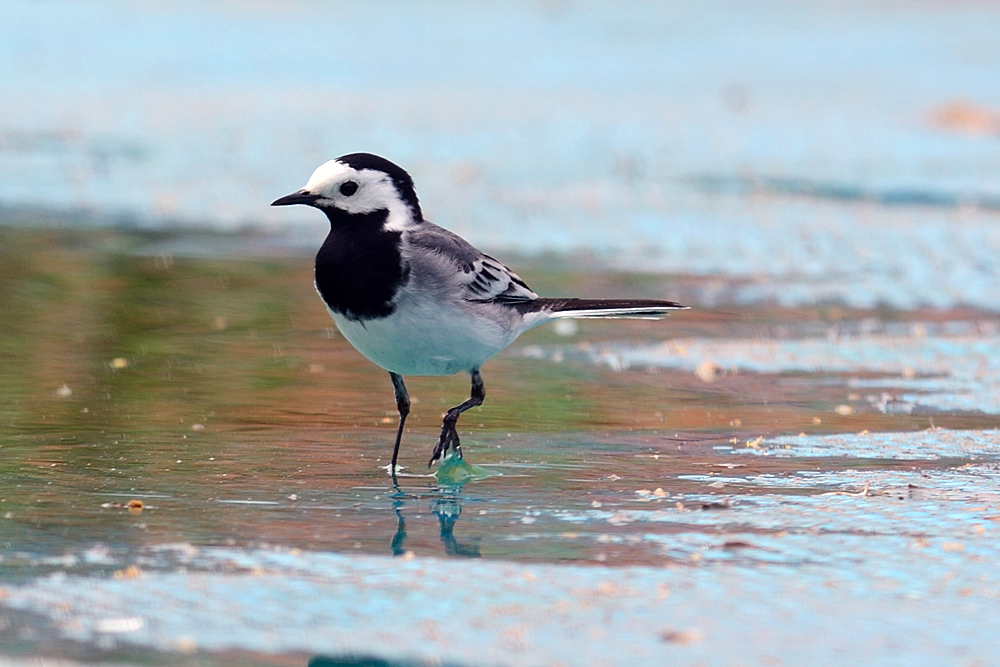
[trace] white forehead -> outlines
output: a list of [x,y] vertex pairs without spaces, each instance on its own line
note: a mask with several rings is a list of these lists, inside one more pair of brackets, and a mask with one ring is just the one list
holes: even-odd
[[324,185],[335,183],[350,174],[356,173],[354,169],[335,160],[330,160],[316,168],[306,184],[305,189],[314,192],[322,190]]

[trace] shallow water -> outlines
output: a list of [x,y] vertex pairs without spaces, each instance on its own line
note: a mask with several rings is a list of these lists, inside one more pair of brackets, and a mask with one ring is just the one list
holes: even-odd
[[[466,462],[495,474],[462,485],[441,483],[426,466],[441,414],[469,392],[465,377],[415,378],[398,490],[385,472],[396,422],[390,382],[335,333],[312,289],[309,257],[197,258],[166,254],[165,245],[248,248],[247,238],[0,229],[2,462],[0,592],[3,653],[151,664],[295,664],[369,656],[395,664],[625,664],[633,661],[726,664],[898,664],[994,664],[1000,586],[993,565],[1000,556],[1000,420],[995,412],[997,315],[979,311],[866,311],[753,307],[695,308],[660,322],[581,322],[578,329],[532,331],[484,369],[488,400],[460,420]],[[526,260],[517,268],[535,289],[548,293],[684,294],[692,279],[602,273]]]

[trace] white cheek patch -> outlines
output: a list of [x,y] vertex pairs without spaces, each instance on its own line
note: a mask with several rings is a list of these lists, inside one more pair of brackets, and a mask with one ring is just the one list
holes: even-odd
[[349,213],[369,213],[379,210],[388,210],[389,214],[382,228],[388,231],[402,231],[414,227],[413,212],[409,205],[402,199],[390,177],[380,172],[369,170],[358,171],[359,191],[350,197],[339,196],[336,205]]
[[387,231],[404,231],[412,228],[416,226],[411,209],[405,204],[399,202],[398,206],[390,207],[388,216],[382,228]]
[[392,210],[400,206],[405,207],[394,186],[387,176],[375,177],[376,172],[364,171],[358,174],[357,180],[360,186],[357,192],[350,196],[344,196],[338,192],[335,198],[338,207],[350,213],[357,213],[362,214],[384,209]]

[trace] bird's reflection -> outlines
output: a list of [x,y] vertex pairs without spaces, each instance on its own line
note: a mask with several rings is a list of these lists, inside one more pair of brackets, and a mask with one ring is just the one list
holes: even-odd
[[462,507],[458,499],[442,498],[435,501],[434,513],[438,517],[440,528],[440,537],[445,549],[446,554],[450,556],[458,556],[470,558],[477,558],[481,556],[478,544],[461,543],[454,537],[454,527],[462,511]]
[[395,504],[395,511],[397,519],[397,528],[390,545],[393,556],[399,556],[405,554],[406,528],[405,520],[402,511],[402,503],[398,500]]
[[[433,500],[432,511],[438,518],[440,530],[440,538],[445,550],[445,555],[470,558],[477,558],[481,556],[478,544],[467,542],[461,542],[454,536],[454,529],[462,510],[461,498],[457,493],[446,492]],[[390,545],[393,556],[400,556],[406,553],[405,544],[407,537],[406,524],[404,516],[405,500],[400,498],[395,501],[394,506],[397,522],[397,528]]]

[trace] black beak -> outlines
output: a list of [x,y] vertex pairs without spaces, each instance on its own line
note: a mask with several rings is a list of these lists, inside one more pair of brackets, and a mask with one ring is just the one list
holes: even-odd
[[271,203],[272,206],[281,206],[298,204],[313,205],[321,196],[310,193],[303,189],[296,192],[279,198]]

